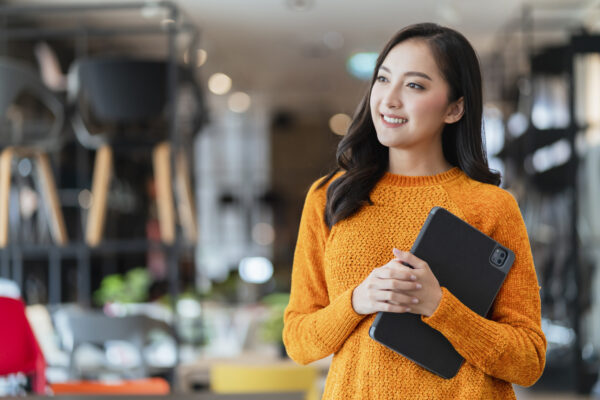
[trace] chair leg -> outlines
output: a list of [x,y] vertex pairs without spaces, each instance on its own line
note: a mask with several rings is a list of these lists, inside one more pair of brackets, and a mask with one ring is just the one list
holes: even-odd
[[184,236],[188,243],[192,244],[197,241],[197,234],[198,230],[195,209],[193,199],[194,199],[188,166],[187,159],[184,152],[180,151],[177,156],[176,175],[177,207],[179,220],[183,228]]
[[112,149],[109,145],[104,145],[97,151],[95,160],[92,184],[92,202],[87,219],[86,232],[86,242],[90,247],[94,247],[98,245],[102,238],[103,231],[106,214],[107,200],[112,171]]
[[173,244],[175,239],[175,217],[172,190],[170,155],[171,149],[168,142],[162,142],[155,146],[153,152],[153,162],[156,190],[156,197],[161,240],[167,244]]
[[39,177],[41,185],[43,202],[49,221],[51,234],[54,240],[58,245],[62,246],[66,245],[68,241],[64,218],[60,204],[54,179],[47,154],[43,153],[36,154],[37,173]]
[[14,151],[12,147],[6,147],[0,154],[0,248],[5,248],[8,243],[9,213],[9,203],[11,180],[11,165]]

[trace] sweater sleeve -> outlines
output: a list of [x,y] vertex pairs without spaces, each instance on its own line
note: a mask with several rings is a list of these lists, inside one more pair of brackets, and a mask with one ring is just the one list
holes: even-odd
[[505,206],[497,212],[498,224],[491,236],[503,245],[515,252],[515,261],[494,303],[489,320],[478,315],[463,304],[445,288],[438,309],[429,317],[422,317],[423,321],[444,335],[467,362],[477,367],[487,374],[506,381],[524,386],[529,386],[536,382],[542,374],[545,363],[546,340],[541,328],[541,308],[538,284],[526,228],[517,203],[511,195],[506,194]]
[[294,361],[304,364],[323,358],[339,350],[348,336],[365,316],[355,313],[351,303],[353,289],[349,289],[334,299],[329,299],[324,270],[324,251],[329,229],[323,220],[326,197],[326,187],[317,189],[318,181],[310,189],[304,205],[294,257],[291,286],[290,300],[284,314],[283,340],[288,354]]

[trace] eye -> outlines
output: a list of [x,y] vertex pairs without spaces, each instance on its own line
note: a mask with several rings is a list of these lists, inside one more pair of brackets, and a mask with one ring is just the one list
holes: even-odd
[[420,90],[423,90],[424,88],[423,86],[413,82],[411,82],[407,84],[407,87]]
[[385,77],[380,75],[381,76],[377,76],[376,81],[379,82],[386,82],[389,80]]

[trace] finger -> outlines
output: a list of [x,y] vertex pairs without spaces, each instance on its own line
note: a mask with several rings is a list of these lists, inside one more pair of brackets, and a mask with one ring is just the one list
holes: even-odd
[[428,264],[423,260],[417,257],[409,252],[399,251],[394,253],[398,261],[407,263],[408,264],[415,269],[429,269]]
[[416,280],[416,277],[410,268],[404,266],[394,262],[395,263],[389,263],[382,267],[375,269],[373,274],[376,278],[383,279],[394,279],[410,281],[412,280]]
[[420,283],[410,280],[388,279],[376,279],[369,283],[368,288],[373,289],[383,290],[402,291],[414,291],[422,288],[422,285]]
[[383,301],[388,302],[392,304],[409,306],[412,304],[418,304],[419,300],[415,297],[409,295],[388,290],[381,290],[374,292],[371,298],[375,301]]
[[374,311],[376,312],[383,311],[381,312],[403,313],[411,312],[411,308],[407,306],[393,304],[386,302],[378,302],[374,304]]

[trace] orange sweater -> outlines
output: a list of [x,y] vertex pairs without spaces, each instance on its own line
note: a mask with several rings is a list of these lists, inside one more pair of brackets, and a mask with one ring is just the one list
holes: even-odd
[[[386,174],[371,192],[372,205],[363,207],[357,214],[336,224],[330,231],[323,220],[327,185],[317,190],[317,181],[310,189],[304,206],[294,260],[290,303],[285,310],[283,339],[288,353],[297,363],[306,364],[334,353],[325,388],[324,399],[515,399],[511,383],[527,386],[532,385],[541,375],[545,362],[546,340],[540,326],[541,319],[539,289],[525,226],[515,199],[505,190],[469,179],[458,167],[434,176],[414,177]],[[440,305],[433,315],[421,319],[443,334],[466,360],[456,376],[448,380],[435,375],[371,339],[367,333],[375,315],[359,315],[353,309],[351,303],[353,289],[364,280],[373,269],[383,265],[393,258],[392,249],[409,250],[429,212],[434,205],[445,208],[514,251],[517,258],[495,301],[490,319],[483,318],[465,306],[444,287]]]

